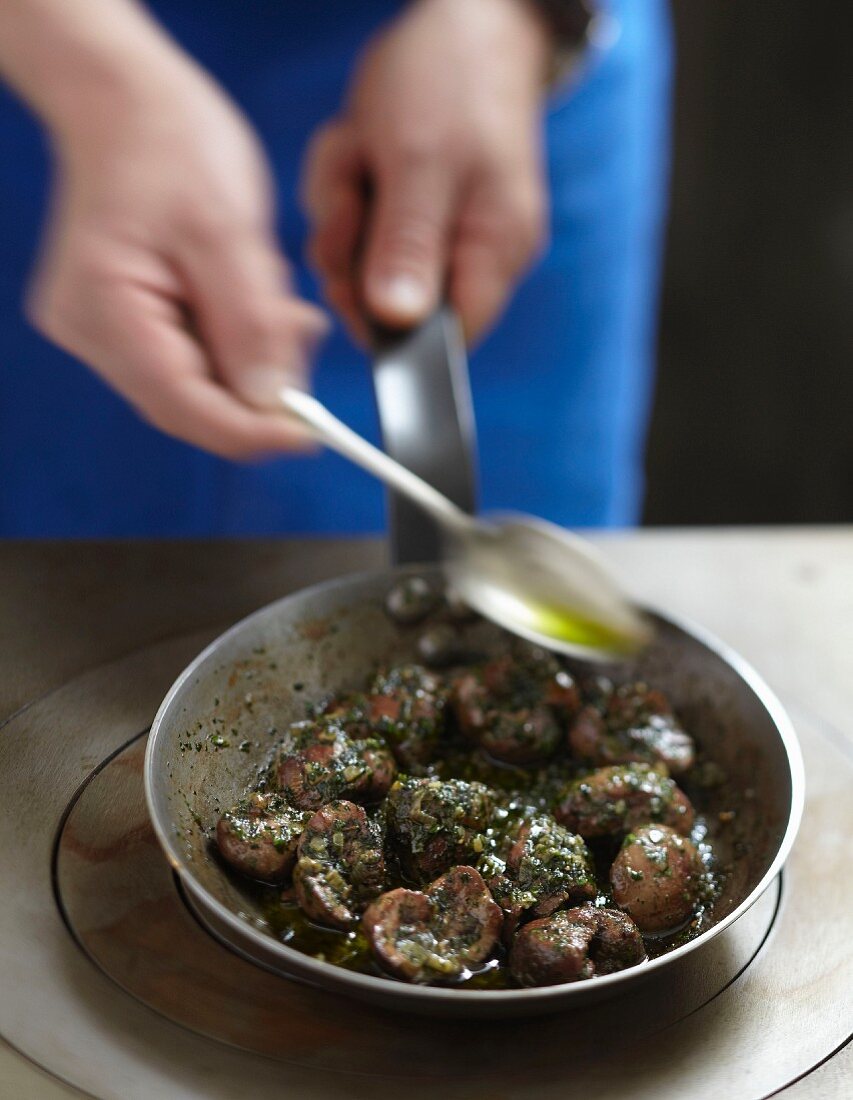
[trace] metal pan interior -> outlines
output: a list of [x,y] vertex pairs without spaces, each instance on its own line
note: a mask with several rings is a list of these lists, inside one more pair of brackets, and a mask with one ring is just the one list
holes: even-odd
[[[440,581],[435,567],[408,567],[330,582],[287,597],[251,615],[220,637],[183,672],[165,699],[152,726],[145,766],[146,795],[157,836],[198,912],[218,936],[259,963],[287,975],[362,998],[417,1012],[487,1015],[549,1011],[608,995],[697,948],[736,919],[760,895],[781,867],[798,828],[803,798],[802,764],[797,740],[781,705],[756,673],[733,652],[694,629],[655,615],[656,640],[635,663],[618,668],[619,678],[642,677],[665,691],[697,741],[728,776],[725,786],[709,793],[706,809],[712,821],[717,809],[736,809],[737,829],[722,830],[716,846],[723,859],[735,867],[715,908],[715,925],[697,939],[645,965],[588,982],[528,990],[485,991],[412,986],[384,978],[354,973],[306,956],[269,936],[255,896],[224,870],[211,851],[208,832],[222,810],[233,804],[256,779],[284,726],[305,716],[306,703],[342,689],[360,688],[377,665],[414,660],[418,630],[394,625],[382,607],[389,588],[401,575],[415,573]],[[494,653],[507,645],[506,636],[486,622],[477,622],[465,628],[472,646]]]

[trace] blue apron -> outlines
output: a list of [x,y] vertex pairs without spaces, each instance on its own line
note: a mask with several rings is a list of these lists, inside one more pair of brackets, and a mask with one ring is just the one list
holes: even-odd
[[[614,526],[636,522],[642,494],[642,452],[651,391],[655,313],[667,165],[670,42],[665,0],[611,0],[617,32],[589,55],[580,85],[554,99],[547,120],[552,206],[552,242],[548,253],[522,285],[500,325],[472,357],[471,368],[479,435],[483,507],[526,510],[570,526]],[[0,536],[210,535],[380,531],[384,525],[383,494],[377,484],[333,454],[238,466],[205,454],[153,431],[84,367],[49,345],[26,326],[19,306],[39,234],[47,190],[48,163],[44,139],[29,114],[0,90]],[[280,235],[304,294],[317,298],[317,287],[302,262],[305,228],[294,201],[301,152],[314,127],[337,111],[354,55],[368,35],[399,8],[399,0],[336,4],[307,0],[157,0],[149,5],[176,38],[217,77],[253,121],[269,153],[280,191]],[[344,419],[374,440],[378,434],[367,363],[337,330],[324,348],[316,375],[316,392]]]

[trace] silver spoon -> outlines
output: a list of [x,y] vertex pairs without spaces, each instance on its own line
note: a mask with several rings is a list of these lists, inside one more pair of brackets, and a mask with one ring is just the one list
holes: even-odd
[[441,493],[353,431],[311,395],[289,386],[280,391],[282,406],[318,439],[418,504],[440,525],[445,541],[445,570],[452,587],[470,607],[512,632],[548,648],[584,658],[603,659],[626,656],[638,650],[650,637],[649,625],[624,594],[588,544],[556,525],[521,515],[496,516],[490,521],[479,520],[461,510]]

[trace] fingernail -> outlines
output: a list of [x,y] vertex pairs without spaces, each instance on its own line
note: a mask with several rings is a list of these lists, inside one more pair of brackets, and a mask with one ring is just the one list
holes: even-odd
[[402,274],[392,276],[377,283],[375,290],[376,305],[381,305],[383,310],[401,322],[418,321],[426,314],[430,307],[430,298],[429,289],[424,282],[409,274]]
[[277,407],[280,403],[279,392],[286,384],[305,388],[305,371],[304,366],[296,364],[286,366],[262,364],[258,364],[246,369],[240,375],[240,393],[250,404],[263,408]]

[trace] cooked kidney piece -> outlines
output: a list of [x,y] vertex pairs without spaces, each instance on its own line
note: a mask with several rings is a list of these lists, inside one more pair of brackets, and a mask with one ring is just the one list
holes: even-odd
[[510,971],[522,986],[552,985],[583,980],[625,969],[646,960],[646,953],[640,932],[630,917],[617,910],[588,905],[558,912],[551,916],[534,921],[522,928],[515,938],[510,955]]
[[405,665],[379,673],[371,684],[367,698],[371,730],[385,738],[401,766],[411,771],[429,763],[434,757],[445,727],[446,692],[441,681],[436,675],[420,665]]
[[[706,785],[694,765],[694,746],[663,693],[635,678],[621,686],[594,676],[573,677],[563,660],[533,645],[492,633],[466,609],[454,608],[434,583],[410,575],[388,593],[386,611],[401,627],[395,634],[406,660],[374,669],[364,683],[307,705],[311,719],[289,725],[255,791],[219,819],[214,838],[225,863],[251,880],[270,934],[306,954],[358,970],[422,984],[436,982],[495,989],[579,981],[630,967],[700,934],[710,925],[721,879],[709,846],[725,788],[718,785],[706,804]],[[690,839],[696,823],[694,808],[676,778],[691,769],[688,788],[714,813],[698,820],[699,849]]]
[[279,795],[255,793],[219,818],[216,829],[216,841],[219,852],[227,863],[240,873],[259,880],[270,882],[281,882],[289,876],[295,863],[298,843],[309,814],[292,807]]
[[569,744],[574,754],[580,759],[594,765],[607,765],[632,762],[663,763],[671,774],[678,775],[689,769],[696,759],[693,739],[686,733],[675,716],[665,695],[643,683],[632,683],[616,687],[599,681],[596,703],[583,707],[569,730]]
[[504,872],[488,879],[488,885],[505,914],[504,937],[509,941],[524,916],[542,917],[548,915],[567,903],[593,899],[596,894],[596,883],[591,856],[582,838],[570,832],[548,815],[537,815],[521,823],[514,835],[506,857]]
[[329,701],[324,716],[338,723],[348,736],[355,739],[378,737],[390,748],[401,767],[414,774],[423,773],[432,760],[445,729],[446,691],[439,678],[421,665],[411,664],[380,671],[369,685],[367,692],[350,694]]
[[647,935],[659,935],[676,930],[690,918],[706,887],[705,869],[697,848],[691,840],[665,825],[649,824],[637,829],[626,837],[620,851],[609,869],[614,901],[631,916],[642,932]]
[[694,810],[689,800],[671,778],[647,764],[635,763],[602,768],[570,783],[563,793],[554,812],[557,819],[568,828],[586,838],[623,834],[641,823],[658,822],[688,834],[694,822]]
[[384,797],[396,774],[396,766],[389,750],[377,739],[351,740],[334,718],[323,717],[291,725],[282,743],[272,773],[272,781],[282,795],[298,809],[317,810],[332,799],[344,797],[359,802],[375,802]]
[[421,891],[399,888],[382,895],[367,908],[361,922],[375,957],[383,969],[406,981],[424,983],[453,980],[485,961],[494,949],[500,933],[502,914],[478,872],[472,866],[456,866]]
[[564,718],[577,713],[581,705],[580,691],[573,678],[554,655],[539,647],[516,641],[511,652],[486,663],[483,667],[483,679],[489,690],[504,700],[515,701],[522,705],[540,699],[553,708]]
[[386,871],[381,828],[374,822],[369,821],[363,807],[341,800],[330,803],[310,818],[299,841],[298,860],[292,875],[297,899],[305,914],[321,925],[343,929],[351,927],[369,900],[377,896],[386,886]]
[[562,741],[565,718],[575,713],[580,703],[580,696],[573,680],[551,654],[529,647],[520,658],[504,655],[456,678],[451,682],[450,704],[461,731],[499,761],[521,765],[544,759],[552,755]]
[[484,834],[489,825],[493,806],[493,793],[484,784],[454,779],[445,781],[431,778],[407,778],[397,780],[390,789],[385,804],[389,841],[393,847],[404,873],[417,883],[429,881],[456,864],[475,862],[484,847]]
[[386,597],[386,609],[390,618],[400,625],[409,625],[422,621],[439,603],[441,596],[435,587],[421,577],[411,576],[403,579],[390,589]]

